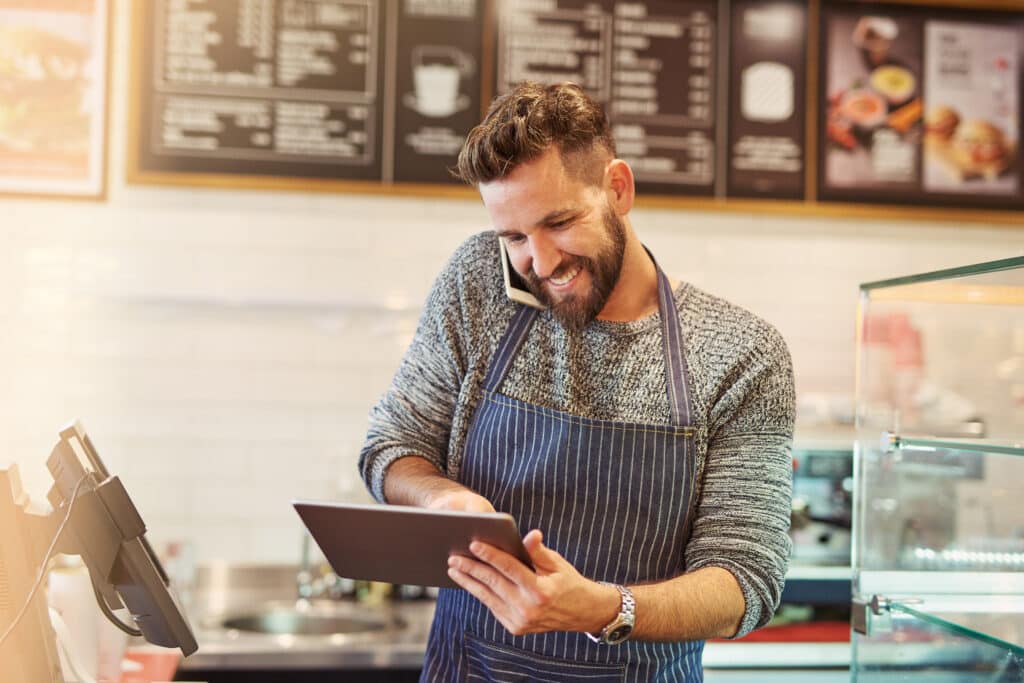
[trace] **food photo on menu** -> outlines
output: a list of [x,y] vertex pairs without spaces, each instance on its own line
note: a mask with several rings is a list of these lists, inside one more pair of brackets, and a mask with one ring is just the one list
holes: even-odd
[[47,13],[7,7],[0,1],[0,176],[16,176],[22,178],[80,179],[88,175],[92,115],[89,64],[91,49],[88,41],[91,16],[69,13],[60,24],[49,20]]
[[858,188],[920,190],[919,157],[922,143],[924,110],[921,71],[922,37],[919,23],[902,17],[838,12],[830,15],[827,26],[826,81],[824,169],[824,188]]
[[925,118],[923,184],[927,192],[970,193],[1016,196],[1019,184],[1018,152],[1019,144],[1019,71],[1020,31],[1017,27],[929,20],[925,25]]

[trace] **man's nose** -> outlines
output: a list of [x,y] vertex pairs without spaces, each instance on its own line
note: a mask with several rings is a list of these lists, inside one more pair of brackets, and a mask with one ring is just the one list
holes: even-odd
[[537,277],[544,279],[555,273],[561,261],[561,256],[559,251],[552,242],[544,237],[531,238],[531,248],[532,270]]

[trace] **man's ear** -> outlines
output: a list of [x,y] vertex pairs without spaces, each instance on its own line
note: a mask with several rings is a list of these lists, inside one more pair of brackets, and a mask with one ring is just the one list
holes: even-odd
[[615,212],[619,215],[625,215],[632,209],[635,199],[635,182],[632,170],[628,163],[621,159],[616,158],[608,162],[605,175],[605,188],[608,195],[609,202]]

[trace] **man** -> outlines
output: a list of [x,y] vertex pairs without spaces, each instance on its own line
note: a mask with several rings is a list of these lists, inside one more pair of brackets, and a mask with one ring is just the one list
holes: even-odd
[[[524,83],[495,100],[483,122],[469,134],[457,166],[462,179],[477,186],[495,229],[465,241],[444,269],[429,296],[418,330],[390,388],[374,410],[359,467],[377,500],[444,509],[510,512],[520,524],[534,571],[496,548],[475,542],[472,557],[451,557],[448,574],[465,590],[441,590],[422,680],[700,680],[703,639],[740,636],[767,622],[779,602],[788,550],[794,396],[789,354],[778,332],[754,316],[683,282],[669,281],[637,238],[628,216],[634,201],[634,174],[616,152],[605,115],[577,86]],[[542,311],[511,302],[504,294],[498,240],[504,240],[512,266],[546,308]]]

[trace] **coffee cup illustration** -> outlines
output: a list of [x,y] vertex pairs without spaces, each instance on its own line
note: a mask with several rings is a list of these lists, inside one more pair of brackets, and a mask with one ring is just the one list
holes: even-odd
[[412,52],[413,92],[406,95],[404,101],[407,106],[424,116],[439,118],[450,116],[466,108],[469,103],[469,96],[458,91],[462,80],[473,73],[475,65],[472,57],[452,46],[416,46]]

